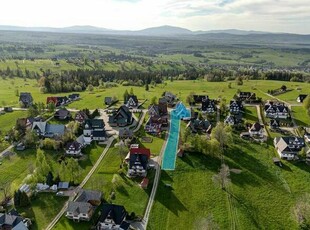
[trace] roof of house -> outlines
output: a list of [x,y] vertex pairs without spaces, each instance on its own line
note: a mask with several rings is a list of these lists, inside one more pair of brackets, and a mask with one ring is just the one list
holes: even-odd
[[126,121],[124,120],[130,121],[132,117],[132,113],[131,112],[126,106],[122,105],[115,113],[112,114],[114,115],[109,116],[109,122],[113,123],[116,119],[119,123],[123,121],[124,122]]
[[120,137],[125,136],[129,136],[129,137],[133,136],[133,130],[132,130],[128,128],[124,128],[119,130],[119,135]]
[[36,120],[35,122],[33,122],[32,126],[32,130],[36,128],[38,128],[41,132],[45,132],[46,128],[47,122],[41,121],[37,122]]
[[101,214],[99,218],[99,222],[105,223],[106,219],[112,219],[115,224],[120,225],[125,219],[127,215],[127,211],[125,210],[124,206],[112,204],[104,203],[102,209]]
[[78,111],[75,116],[75,119],[80,118],[85,119],[83,120],[87,119],[88,119],[88,118],[87,114],[83,111]]
[[58,184],[58,188],[61,189],[68,189],[69,187],[69,182],[59,182]]
[[84,127],[90,129],[103,129],[105,125],[103,119],[88,119],[84,121],[86,122],[85,123]]
[[128,95],[126,99],[125,104],[127,104],[127,102],[131,99],[136,103],[134,104],[138,104],[138,99],[136,95]]
[[65,133],[65,126],[61,124],[47,124],[46,127],[45,132],[47,133],[51,133],[55,134],[62,135]]
[[275,147],[277,147],[277,148],[280,152],[287,151],[291,152],[298,151],[303,147],[305,146],[305,142],[303,138],[298,137],[294,137],[293,136],[289,137],[276,137],[274,140]]
[[68,149],[72,150],[76,150],[74,151],[80,150],[82,146],[79,142],[75,141],[67,143],[66,148],[66,150],[70,150]]
[[59,117],[66,117],[70,115],[70,112],[66,109],[60,109],[55,112],[54,116]]
[[106,104],[110,104],[113,100],[112,101],[112,97],[105,97],[104,101]]
[[67,212],[70,212],[74,214],[75,215],[77,215],[81,213],[85,213],[84,214],[89,212],[89,211],[92,207],[92,205],[91,204],[86,202],[82,202],[76,201],[77,202],[69,201],[68,205]]
[[145,169],[147,168],[148,161],[150,157],[150,151],[149,149],[141,148],[131,148],[130,151],[130,158],[129,167],[131,168],[137,164],[138,162],[142,166],[144,170]]
[[159,110],[159,106],[157,105],[150,105],[148,109],[148,112],[150,116],[159,116],[160,115]]
[[33,100],[31,93],[27,92],[21,92],[19,98],[20,101],[25,102],[32,102]]
[[133,154],[146,155],[149,159],[151,154],[150,149],[144,148],[143,148],[131,148],[130,150],[130,154]]
[[102,196],[102,193],[98,191],[90,190],[82,190],[79,194],[77,199],[76,200],[77,202],[81,202],[96,201],[100,201]]
[[23,221],[23,218],[19,216],[7,214],[5,213],[0,213],[0,227],[4,225],[7,225],[12,227],[13,228],[19,224],[19,223]]
[[105,130],[101,130],[99,131],[93,131],[92,133],[93,137],[106,137],[106,131]]
[[258,122],[255,122],[250,129],[251,132],[258,132],[262,129],[262,125]]

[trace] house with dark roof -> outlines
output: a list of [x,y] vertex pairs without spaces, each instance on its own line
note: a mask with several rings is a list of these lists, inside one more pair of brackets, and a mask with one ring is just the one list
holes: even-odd
[[90,144],[92,140],[97,141],[102,141],[106,140],[107,137],[105,129],[105,125],[103,119],[88,119],[86,120],[85,120],[83,132],[84,137],[85,141],[86,144]]
[[73,94],[68,95],[68,97],[70,101],[74,101],[80,99],[80,94],[75,93]]
[[18,215],[7,213],[0,213],[0,229],[3,230],[28,230],[29,225],[25,222],[24,222],[22,217]]
[[201,102],[207,98],[207,96],[203,95],[193,95],[193,101],[194,99],[193,104],[198,104],[203,103]]
[[52,103],[56,106],[54,107],[58,107],[66,104],[70,102],[69,98],[65,96],[49,96],[51,97],[47,97],[46,103],[47,105],[51,103]]
[[129,161],[128,174],[126,174],[130,177],[134,177],[136,176],[145,177],[147,174],[147,168],[150,157],[151,154],[150,149],[142,148],[131,148],[129,154],[130,152]]
[[75,121],[79,122],[81,124],[85,122],[85,120],[89,119],[87,114],[83,111],[78,111],[75,115]]
[[104,100],[104,104],[107,105],[112,105],[114,102],[113,97],[105,97]]
[[54,117],[55,119],[62,120],[66,120],[71,118],[71,114],[70,113],[67,109],[63,108],[65,109],[60,109],[55,112]]
[[239,92],[237,95],[238,100],[243,101],[247,101],[256,100],[256,94],[251,92]]
[[191,133],[198,133],[199,131],[208,133],[210,132],[212,127],[210,122],[207,119],[203,120],[195,119],[191,119],[187,125],[187,128],[191,128],[189,129],[193,132]]
[[129,108],[137,108],[139,104],[138,101],[138,100],[136,95],[128,95],[124,103],[125,106]]
[[133,130],[132,130],[128,128],[121,128],[119,131],[119,138],[122,139],[132,139],[134,136]]
[[162,116],[167,115],[168,115],[168,104],[166,99],[164,98],[159,98],[158,103],[159,114]]
[[289,137],[278,137],[274,138],[274,146],[281,159],[291,160],[296,159],[298,154],[302,149],[304,146],[305,148],[305,142],[303,138],[291,136]]
[[148,133],[154,134],[158,134],[162,131],[164,127],[167,127],[168,123],[167,107],[163,105],[151,105],[148,110],[149,118],[145,126],[145,131]]
[[79,142],[75,141],[67,143],[66,148],[66,155],[71,156],[76,156],[74,157],[81,156],[82,156],[82,151],[81,153],[82,147],[82,146]]
[[112,115],[109,116],[109,122],[110,126],[114,127],[117,126],[123,127],[132,124],[132,122],[133,120],[131,111],[125,106],[121,106],[117,111],[113,111]]
[[204,113],[210,114],[214,114],[215,113],[217,108],[216,109],[216,104],[215,100],[211,100],[207,95],[206,98],[202,100],[201,105],[201,111]]
[[241,101],[236,100],[232,100],[230,101],[229,110],[231,114],[236,115],[240,114],[243,110],[243,106]]
[[263,127],[259,122],[255,122],[249,129],[249,132],[250,136],[261,137],[263,137]]
[[96,230],[103,230],[114,229],[125,230],[129,229],[130,224],[126,221],[127,214],[128,214],[124,207],[119,205],[105,203],[102,208],[101,213],[96,226]]
[[22,106],[22,107],[27,108],[33,104],[33,99],[31,93],[27,92],[21,92],[19,97],[19,101]]
[[33,122],[32,128],[31,129],[39,136],[51,138],[64,135],[65,131],[65,126],[60,124],[49,124],[46,122]]
[[97,206],[101,204],[102,193],[97,191],[87,190],[82,190],[79,194],[76,200],[77,201],[69,201],[68,206],[66,212],[66,217],[73,220],[78,222],[81,220],[85,221],[89,221],[91,218]]
[[264,113],[266,117],[274,119],[286,119],[290,117],[290,114],[288,106],[281,102],[277,102],[269,101],[264,106]]
[[296,101],[300,103],[304,103],[303,102],[306,98],[308,95],[306,94],[301,94],[297,97]]
[[238,115],[228,115],[224,120],[224,124],[230,125],[234,126],[232,125],[237,125],[242,123],[242,116]]
[[269,124],[270,128],[273,129],[278,129],[280,127],[280,123],[278,119],[270,119]]

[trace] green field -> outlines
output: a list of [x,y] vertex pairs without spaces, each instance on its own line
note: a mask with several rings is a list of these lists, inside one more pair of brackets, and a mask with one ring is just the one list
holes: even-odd
[[302,106],[293,106],[291,112],[294,119],[297,125],[306,127],[309,126],[310,122],[310,118],[307,113],[304,107]]
[[245,108],[245,114],[243,118],[247,121],[252,124],[259,121],[258,118],[257,114],[257,110],[255,106],[252,107],[248,106],[246,107]]
[[[225,153],[225,160],[229,167],[242,170],[240,174],[231,173],[231,184],[228,188],[232,198],[228,200],[229,193],[221,189],[212,181],[212,177],[217,171],[220,166],[220,160],[200,154],[190,154],[181,159],[177,158],[177,166],[175,172],[163,171],[155,203],[151,213],[148,229],[194,229],[211,215],[215,223],[222,229],[228,229],[235,225],[237,229],[298,229],[292,214],[292,210],[298,198],[304,194],[310,192],[309,182],[310,178],[310,168],[303,163],[293,163],[285,162],[282,169],[272,164],[272,158],[275,154],[273,147],[256,144],[249,144],[235,136],[234,143]],[[172,189],[168,188],[164,184],[172,184]]]

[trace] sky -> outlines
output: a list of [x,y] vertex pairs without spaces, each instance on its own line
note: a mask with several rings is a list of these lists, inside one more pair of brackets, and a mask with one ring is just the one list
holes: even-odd
[[201,30],[210,30],[233,29],[252,30],[274,32],[285,32],[305,34],[310,34],[310,0],[1,0],[1,4],[0,25],[5,25],[47,27],[64,27],[76,25],[89,25],[111,29],[128,30],[137,30],[164,25],[171,25],[186,28],[194,31]]

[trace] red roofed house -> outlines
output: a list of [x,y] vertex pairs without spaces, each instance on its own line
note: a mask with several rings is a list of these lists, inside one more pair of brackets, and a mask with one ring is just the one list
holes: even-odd
[[148,164],[150,157],[151,154],[150,149],[142,148],[131,148],[130,151],[130,155],[128,171],[128,175],[129,177],[133,177],[137,176],[146,177]]

